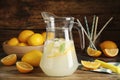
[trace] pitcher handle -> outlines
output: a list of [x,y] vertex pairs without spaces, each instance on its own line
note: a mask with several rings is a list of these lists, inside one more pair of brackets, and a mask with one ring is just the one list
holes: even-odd
[[83,51],[85,48],[85,38],[83,29],[81,29],[76,26],[73,27],[78,30],[80,41],[80,46]]

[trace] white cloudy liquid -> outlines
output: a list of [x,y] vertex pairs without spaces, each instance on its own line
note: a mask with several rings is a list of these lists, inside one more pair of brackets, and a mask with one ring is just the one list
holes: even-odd
[[44,47],[44,51],[43,56],[40,63],[40,66],[44,73],[48,75],[49,76],[65,76],[70,75],[74,72],[75,72],[78,66],[78,63],[75,51],[74,44],[72,40],[66,41],[63,39],[55,39],[53,40],[47,40]]

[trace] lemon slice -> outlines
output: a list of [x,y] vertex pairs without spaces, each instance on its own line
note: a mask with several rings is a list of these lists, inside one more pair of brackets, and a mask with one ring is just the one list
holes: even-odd
[[53,54],[48,56],[48,58],[52,58],[65,55],[70,52],[74,51],[74,48],[72,47],[70,47],[66,49],[63,53],[59,52]]
[[119,49],[117,48],[115,49],[104,49],[103,52],[107,57],[113,57],[117,56],[117,55],[119,51]]
[[16,66],[18,71],[22,73],[27,73],[32,71],[33,70],[33,66],[25,62],[16,62]]
[[17,55],[15,54],[11,54],[1,59],[1,62],[5,65],[9,66],[15,64],[17,60]]
[[98,69],[100,67],[100,63],[99,62],[95,62],[85,61],[81,60],[81,64],[86,68],[91,70]]
[[101,51],[93,49],[94,48],[88,47],[87,49],[87,53],[88,55],[93,57],[97,57],[101,55]]

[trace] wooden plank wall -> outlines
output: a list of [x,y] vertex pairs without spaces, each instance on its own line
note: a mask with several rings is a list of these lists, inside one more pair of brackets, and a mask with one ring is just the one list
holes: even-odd
[[[38,32],[46,31],[45,30],[45,24],[44,24],[42,19],[41,12],[44,11],[51,12],[59,16],[72,16],[81,20],[81,21],[84,26],[84,21],[83,19],[86,15],[89,23],[89,26],[91,26],[92,22],[93,15],[95,15],[99,16],[98,30],[98,32],[101,28],[107,21],[110,17],[114,17],[114,18],[110,23],[104,30],[99,38],[100,41],[107,40],[113,40],[118,43],[118,47],[120,43],[120,8],[120,0],[0,0],[0,45],[2,51],[2,42],[14,36],[17,36],[20,31],[24,29],[33,29]],[[77,38],[78,36],[78,34],[75,30],[74,33],[75,37],[74,35],[75,45],[78,50],[80,48],[79,41]]]

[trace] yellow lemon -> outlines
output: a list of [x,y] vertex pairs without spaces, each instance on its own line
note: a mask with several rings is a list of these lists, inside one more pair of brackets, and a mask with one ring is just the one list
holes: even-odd
[[16,62],[16,66],[18,71],[22,73],[26,73],[30,72],[34,69],[33,66],[25,62]]
[[22,60],[24,62],[26,62],[32,65],[33,66],[37,67],[37,65],[38,67],[42,56],[42,52],[37,50],[33,50],[28,52],[22,57],[21,61]]
[[117,48],[117,44],[115,42],[108,40],[110,41],[106,40],[108,41],[103,41],[100,45],[100,47],[106,57],[113,57],[117,56],[119,49]]
[[116,49],[117,48],[117,44],[114,42],[109,40],[105,40],[107,41],[102,41],[104,42],[100,43],[100,47],[102,50],[105,49]]
[[44,32],[41,34],[43,37],[44,42],[46,39],[46,32]]
[[27,46],[27,44],[25,43],[20,43],[16,46]]
[[28,38],[33,34],[35,33],[31,30],[24,30],[21,32],[20,33],[18,36],[19,41],[22,42],[27,42]]
[[42,35],[40,33],[37,33],[33,34],[33,35],[29,37],[28,42],[28,44],[32,46],[36,46],[43,45],[44,40],[43,39]]
[[93,49],[94,48],[88,47],[87,50],[87,54],[90,56],[94,57],[98,57],[103,53],[101,51]]
[[[48,39],[53,39],[55,36],[54,32],[46,32],[48,33],[44,32],[43,31],[42,35],[44,39],[45,42],[46,38]],[[47,36],[48,37],[46,37],[46,36]]]
[[55,37],[55,33],[53,32],[48,32],[47,35],[48,39],[53,39]]
[[117,48],[115,49],[104,49],[103,52],[105,55],[105,56],[110,57],[114,57],[118,55],[119,49]]
[[93,61],[95,62],[93,62],[81,60],[81,64],[86,68],[92,70],[96,69],[100,67],[100,63],[98,62]]
[[1,59],[1,62],[5,65],[9,66],[15,64],[17,60],[17,58],[16,54],[11,54]]
[[6,43],[11,46],[15,46],[18,45],[19,41],[16,37],[12,38]]

